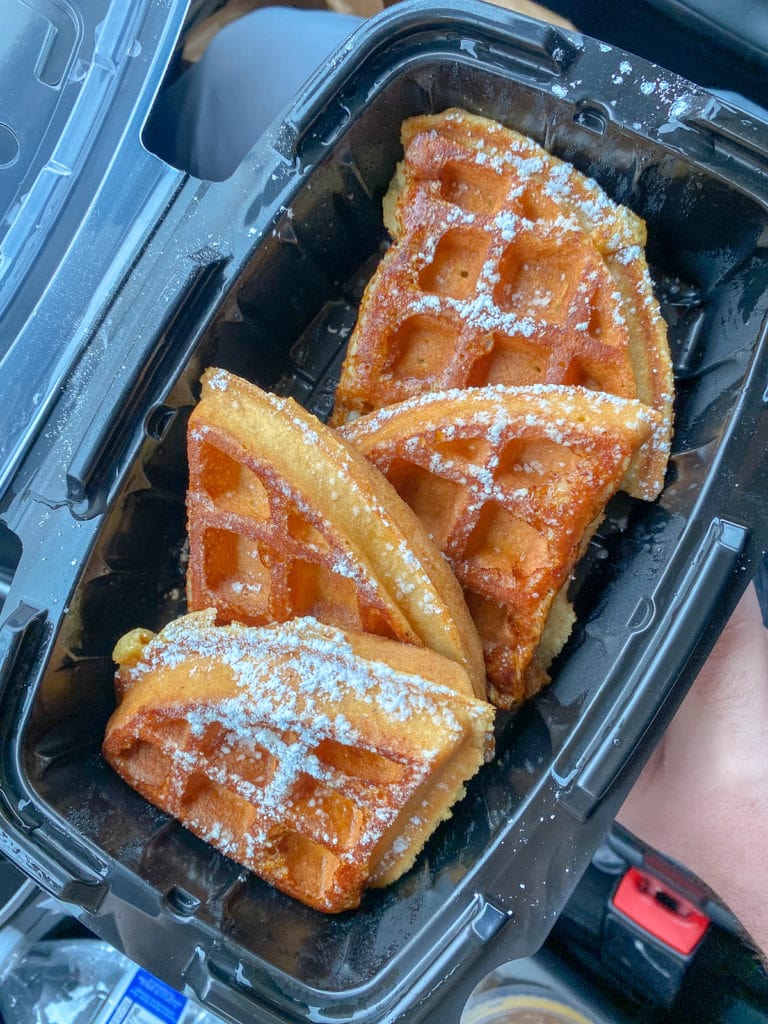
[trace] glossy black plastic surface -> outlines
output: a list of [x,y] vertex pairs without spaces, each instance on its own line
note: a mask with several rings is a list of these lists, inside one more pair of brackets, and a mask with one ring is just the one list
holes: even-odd
[[[323,70],[230,180],[213,186],[187,179],[114,299],[109,325],[95,342],[16,479],[5,523],[23,550],[9,584],[0,636],[6,656],[0,667],[0,848],[80,913],[89,926],[169,983],[188,987],[217,1011],[239,1021],[457,1021],[467,992],[495,963],[529,954],[541,944],[766,548],[768,414],[765,320],[768,303],[768,129],[690,85],[602,44],[474,3],[433,11],[417,1],[392,10],[365,27]],[[326,414],[360,293],[385,245],[379,202],[400,156],[399,127],[406,116],[460,105],[524,131],[589,174],[648,220],[650,263],[670,332],[677,383],[675,450],[663,496],[651,505],[619,497],[579,569],[574,589],[579,625],[555,668],[553,684],[514,717],[500,715],[497,758],[474,781],[453,818],[439,829],[411,872],[388,891],[368,893],[360,909],[332,919],[303,907],[251,876],[148,805],[113,774],[98,753],[104,725],[113,706],[111,648],[119,634],[139,624],[155,629],[184,609],[185,425],[204,367],[219,364]]]
[[0,373],[4,399],[0,409],[0,499],[29,444],[45,420],[64,380],[87,346],[89,336],[106,313],[121,280],[182,176],[144,150],[139,132],[161,80],[186,9],[186,0],[7,0],[3,3],[0,33]]

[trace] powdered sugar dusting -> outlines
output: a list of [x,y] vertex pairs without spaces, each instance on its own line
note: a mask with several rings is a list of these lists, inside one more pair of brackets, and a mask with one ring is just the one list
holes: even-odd
[[[376,609],[393,631],[402,630],[402,639],[419,639],[457,661],[465,656],[456,622],[454,605],[448,604],[443,579],[449,579],[447,568],[427,562],[413,535],[406,536],[399,506],[391,507],[391,492],[378,486],[362,457],[290,399],[259,391],[259,403],[278,412],[281,429],[291,428],[290,447],[315,454],[297,473],[282,468],[280,451],[260,447],[264,442],[254,440],[252,445],[259,458],[261,479],[270,501],[269,521],[260,522],[257,537],[253,542],[253,555],[258,558],[262,542],[306,559],[312,551],[316,565],[326,560],[332,573],[355,582],[358,607]],[[285,525],[286,508],[313,528],[329,548],[328,555],[309,539],[300,554]],[[217,516],[219,525],[238,533],[252,526],[216,504],[204,490],[196,498]],[[237,396],[238,390],[253,388],[222,370],[212,370],[206,379],[214,394],[228,390],[228,400]],[[229,598],[255,593],[249,579],[246,587],[242,578],[229,585]],[[206,423],[192,428],[191,435],[197,441],[206,439]],[[371,544],[371,537],[385,535],[392,547],[384,554],[381,543]],[[291,615],[292,607],[285,608],[283,618]],[[244,605],[243,617],[249,617]]]
[[[665,437],[654,454],[639,454],[631,494],[651,496],[661,488],[671,435],[670,364],[665,327],[653,295],[645,256],[646,226],[631,210],[614,202],[596,182],[544,150],[533,141],[490,121],[458,110],[414,120],[404,131],[406,150],[397,200],[399,231],[367,292],[337,393],[335,422],[343,422],[350,411],[395,403],[417,392],[498,381],[582,381],[590,388],[637,396],[662,413]],[[622,58],[618,76],[632,74],[632,63]],[[452,229],[471,213],[471,228]]]
[[[153,737],[172,768],[168,784],[170,811],[223,851],[242,860],[245,851],[258,868],[277,836],[290,826],[332,850],[340,863],[361,865],[433,769],[460,742],[477,715],[490,728],[489,706],[459,694],[438,682],[358,656],[344,633],[308,617],[260,629],[239,625],[214,628],[215,611],[209,610],[177,619],[146,645],[141,662],[130,671],[135,687],[145,676],[154,680],[165,670],[196,670],[199,697],[190,704],[188,696],[168,694],[160,704],[164,717],[186,723],[190,741],[179,742],[178,729],[156,729]],[[203,776],[223,794],[235,794],[251,807],[241,833],[234,833],[223,816],[212,816],[210,797],[205,814],[188,794],[189,781]],[[393,766],[386,785],[366,777],[366,752]],[[220,696],[205,699],[205,680],[210,673]],[[349,752],[344,756],[323,753],[328,742]],[[142,715],[132,721],[137,736],[145,736]],[[222,671],[233,681],[226,692],[221,689]],[[347,832],[348,821],[356,821],[354,840]],[[217,735],[214,747],[207,737]]]

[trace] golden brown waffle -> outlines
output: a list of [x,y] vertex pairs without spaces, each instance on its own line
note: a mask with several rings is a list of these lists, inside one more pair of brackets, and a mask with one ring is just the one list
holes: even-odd
[[177,619],[156,636],[136,630],[118,644],[118,691],[124,698],[108,723],[103,749],[106,759],[131,786],[203,839],[288,894],[322,911],[336,912],[357,906],[365,886],[389,884],[409,868],[429,835],[464,792],[464,785],[492,751],[493,708],[458,691],[469,689],[463,669],[439,655],[363,634],[347,634],[307,618],[268,627],[214,626],[214,610]]
[[187,498],[189,549],[187,581],[189,610],[216,607],[220,622],[237,621],[258,625],[308,615],[345,629],[359,630],[431,649],[461,664],[467,670],[476,696],[486,695],[481,645],[457,581],[412,511],[364,457],[334,432],[291,400],[274,396],[223,370],[208,370],[204,376],[202,399],[191,415],[188,433],[190,484]]
[[500,707],[509,708],[538,690],[548,680],[547,667],[570,633],[573,616],[564,592],[575,564],[602,515],[605,504],[619,488],[635,451],[645,443],[652,452],[665,441],[661,417],[644,404],[574,387],[542,385],[517,389],[498,386],[425,395],[378,411],[340,428],[340,432],[382,471],[420,518],[455,570],[483,642],[490,699]]
[[526,138],[493,122],[455,109],[437,115],[411,118],[401,128],[405,154],[384,203],[385,223],[394,240],[366,290],[344,364],[331,423],[339,425],[358,415],[427,391],[499,383],[507,385],[550,384],[578,385],[645,402],[661,414],[665,442],[637,454],[626,484],[633,495],[653,499],[662,488],[669,448],[673,384],[665,325],[654,297],[644,253],[645,223],[631,211],[612,202],[595,183]]

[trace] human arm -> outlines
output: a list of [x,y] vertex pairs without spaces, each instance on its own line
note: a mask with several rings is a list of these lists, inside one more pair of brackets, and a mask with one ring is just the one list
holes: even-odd
[[764,885],[768,864],[768,630],[764,627],[754,587],[750,586],[620,812],[619,822],[654,848],[680,862],[707,883],[731,909],[764,954],[768,954],[768,891]]

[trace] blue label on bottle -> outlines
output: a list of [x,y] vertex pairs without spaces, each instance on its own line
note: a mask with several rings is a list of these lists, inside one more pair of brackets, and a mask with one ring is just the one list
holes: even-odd
[[167,1024],[177,1024],[187,1005],[188,999],[143,969],[138,969],[109,1020],[109,1024]]

